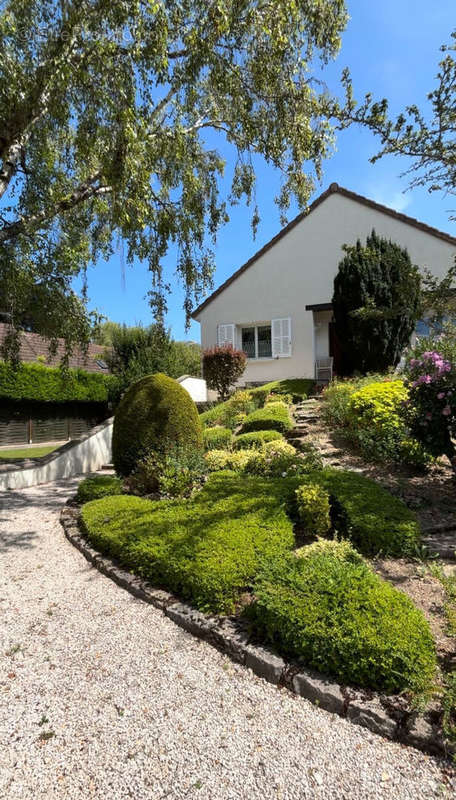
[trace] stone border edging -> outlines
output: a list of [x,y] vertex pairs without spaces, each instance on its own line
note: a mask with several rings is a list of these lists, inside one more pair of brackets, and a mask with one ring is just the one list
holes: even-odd
[[277,686],[282,686],[329,712],[335,713],[379,735],[397,742],[413,746],[428,753],[446,756],[455,750],[445,742],[429,715],[422,715],[398,706],[397,697],[357,690],[334,683],[321,674],[286,661],[266,647],[251,642],[246,626],[239,621],[228,618],[211,617],[184,603],[167,591],[156,588],[146,581],[125,570],[112,559],[102,555],[90,545],[79,528],[80,510],[67,505],[62,509],[60,520],[66,537],[96,569],[137,598],[159,609],[174,622],[188,632],[207,642],[235,661],[251,669],[258,676]]

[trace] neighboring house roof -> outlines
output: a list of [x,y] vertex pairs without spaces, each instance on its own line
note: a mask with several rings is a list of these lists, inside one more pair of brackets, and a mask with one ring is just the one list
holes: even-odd
[[[49,341],[39,334],[22,331],[20,335],[20,361],[38,364],[41,360],[46,366],[58,366],[65,351],[64,340],[59,338],[56,355],[49,358]],[[78,348],[69,358],[69,368],[79,368],[92,372],[107,374],[109,370],[104,360],[105,347],[90,343],[86,357]],[[9,323],[0,323],[0,349],[2,346],[10,329]]]
[[456,238],[414,218],[394,210],[338,185],[337,183],[332,183],[327,190],[320,195],[307,209],[298,215],[236,271],[204,301],[193,311],[192,318],[196,318],[201,311],[253,264],[293,228],[314,210],[332,194],[336,193],[381,212],[431,235],[456,246]]

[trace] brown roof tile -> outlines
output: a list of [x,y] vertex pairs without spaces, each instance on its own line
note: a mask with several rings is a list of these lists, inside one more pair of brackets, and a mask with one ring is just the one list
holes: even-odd
[[[49,357],[49,341],[39,334],[22,331],[20,335],[20,358],[22,362],[36,363],[45,360],[43,363],[48,366],[58,366],[64,354],[64,340],[59,338],[58,342],[57,353],[54,357]],[[69,366],[72,368],[80,368],[90,372],[95,372],[105,374],[109,372],[108,368],[104,369],[97,363],[97,360],[104,360],[105,347],[90,343],[86,358],[79,349],[75,349],[74,353],[69,357]],[[0,323],[0,349],[5,339],[10,328],[7,323]]]

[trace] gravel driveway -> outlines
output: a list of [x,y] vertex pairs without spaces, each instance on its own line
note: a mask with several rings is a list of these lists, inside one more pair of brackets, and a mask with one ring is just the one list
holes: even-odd
[[0,494],[0,796],[6,800],[52,798],[151,799],[285,798],[338,799],[394,798],[398,800],[453,797],[456,787],[450,767],[413,749],[391,743],[268,684],[177,627],[159,611],[138,601],[93,569],[65,539],[57,518],[62,504],[74,490],[76,480]]

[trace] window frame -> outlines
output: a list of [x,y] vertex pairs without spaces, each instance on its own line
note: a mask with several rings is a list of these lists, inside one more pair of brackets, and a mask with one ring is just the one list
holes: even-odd
[[[243,330],[252,329],[254,330],[254,338],[255,356],[247,356],[248,361],[257,361],[270,360],[274,359],[272,345],[272,321],[266,322],[251,324],[244,324],[239,326],[240,336],[240,340],[241,349],[243,349]],[[258,356],[258,328],[269,328],[271,335],[271,355],[267,356]]]

